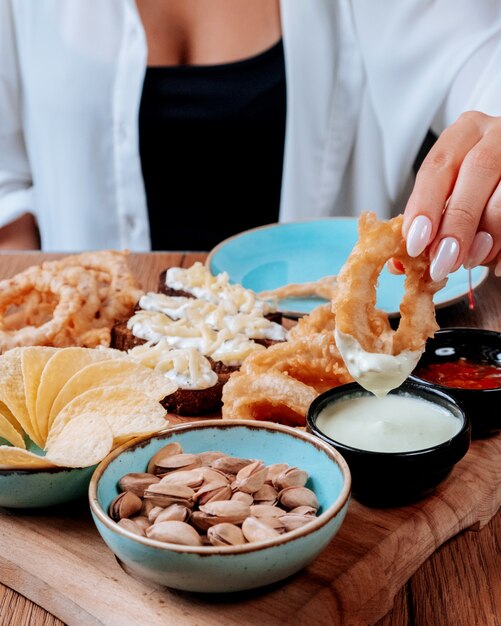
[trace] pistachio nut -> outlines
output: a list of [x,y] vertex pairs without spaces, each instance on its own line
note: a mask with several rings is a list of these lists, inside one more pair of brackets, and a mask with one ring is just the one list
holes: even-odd
[[227,474],[231,474],[235,475],[243,468],[248,464],[252,463],[252,460],[229,456],[224,456],[214,460],[210,463],[210,467],[221,471]]
[[277,506],[269,505],[259,505],[252,505],[250,508],[250,514],[256,518],[269,517],[280,517],[288,512],[283,509]]
[[202,466],[208,466],[217,459],[227,456],[223,452],[215,451],[205,451],[207,452],[198,453],[197,455],[200,459]]
[[310,515],[304,515],[288,513],[280,518],[280,519],[286,531],[287,532],[303,526],[311,521],[315,518]]
[[260,461],[256,461],[247,465],[237,472],[234,483],[232,485],[233,489],[249,493],[253,493],[258,490],[264,485],[267,475],[267,467]]
[[132,492],[126,491],[118,495],[111,503],[109,509],[109,516],[116,521],[118,521],[123,518],[129,518],[142,510],[142,500]]
[[148,538],[160,541],[165,542],[183,545],[196,546],[202,546],[202,541],[196,530],[186,522],[170,520],[172,521],[166,521],[158,522],[150,526],[145,533]]
[[205,485],[197,491],[194,497],[195,502],[198,502],[199,506],[210,502],[230,499],[232,495],[232,488],[227,484],[221,484],[217,482],[215,483],[209,483]]
[[145,490],[144,498],[149,500],[157,506],[166,507],[172,504],[178,503],[189,508],[193,508],[195,491],[191,488],[183,485],[171,484],[159,482],[150,486],[147,490]]
[[253,496],[250,494],[239,491],[235,491],[231,497],[232,502],[233,501],[239,501],[244,503],[250,506],[253,504],[254,500]]
[[158,462],[171,455],[179,454],[183,452],[181,445],[177,442],[171,442],[162,448],[153,455],[150,460],[147,468],[147,472],[155,474],[159,472],[156,471],[157,464]]
[[[140,515],[136,515],[136,516],[129,518],[131,522],[132,521],[139,527],[143,530],[143,532],[150,526],[150,522],[146,516]],[[128,518],[123,518],[126,519]]]
[[189,470],[179,470],[170,472],[164,475],[159,479],[161,483],[177,484],[184,485],[193,488],[199,487],[203,483],[204,479],[202,467]]
[[178,470],[190,470],[201,466],[201,462],[198,456],[194,454],[184,453],[179,454],[172,454],[158,460],[157,459],[155,472],[158,476],[164,474]]
[[276,504],[278,497],[278,492],[271,484],[265,483],[262,487],[253,494],[254,502],[257,504],[263,504],[272,505]]
[[180,504],[171,504],[165,508],[160,510],[154,519],[154,523],[157,523],[165,521],[177,521],[188,522],[191,512],[189,508]]
[[119,488],[123,491],[130,491],[139,497],[143,497],[145,489],[150,485],[159,481],[160,479],[153,474],[147,473],[128,473],[121,477],[119,481]]
[[275,464],[271,464],[267,467],[268,473],[267,471],[267,476],[266,483],[272,484],[275,477],[290,467],[287,463],[277,463]]
[[145,535],[144,529],[132,520],[127,518],[123,518],[118,521],[118,525],[128,531],[141,536]]
[[303,487],[306,483],[309,477],[307,472],[296,467],[289,467],[276,475],[273,480],[272,485],[279,491],[288,487],[298,486]]
[[246,540],[240,527],[230,523],[220,523],[208,528],[207,532],[207,536],[211,544],[215,546],[221,546],[240,545],[246,543]]
[[249,516],[244,521],[242,525],[242,531],[247,541],[254,543],[254,542],[263,541],[276,538],[280,536],[280,533],[275,529],[255,517]]
[[300,506],[308,506],[318,510],[319,504],[317,497],[313,491],[305,487],[287,487],[280,492],[279,495],[278,500],[280,504],[288,509],[293,509]]

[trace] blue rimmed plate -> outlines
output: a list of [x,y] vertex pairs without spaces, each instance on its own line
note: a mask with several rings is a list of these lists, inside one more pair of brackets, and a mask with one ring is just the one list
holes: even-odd
[[[358,238],[358,220],[354,218],[329,218],[278,224],[273,224],[246,231],[223,241],[210,252],[206,262],[208,268],[214,275],[223,271],[228,273],[230,280],[258,292],[279,287],[287,284],[314,281],[322,277],[338,273]],[[391,316],[399,315],[399,307],[403,294],[404,276],[394,276],[385,270],[380,274],[376,305]],[[469,287],[468,272],[461,268],[450,276],[447,285],[435,295],[434,300],[437,308],[452,304],[467,295]],[[288,298],[280,301],[279,307],[281,311],[294,314],[307,313],[324,301],[317,298]],[[487,278],[488,268],[478,267],[472,270],[472,287],[476,288]]]

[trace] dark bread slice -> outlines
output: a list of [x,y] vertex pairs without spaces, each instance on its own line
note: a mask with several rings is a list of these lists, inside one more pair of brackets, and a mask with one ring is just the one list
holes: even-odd
[[[165,279],[168,268],[167,268],[160,273],[158,283],[158,291],[168,296],[180,296],[192,298],[196,297],[192,294],[182,290],[178,290],[170,288],[166,285]],[[283,318],[281,311],[275,311],[277,312],[270,313],[265,316],[269,321],[282,324]],[[254,340],[258,343],[261,343],[267,347],[277,341],[263,339],[265,340]],[[263,343],[268,341],[272,343]]]
[[[220,410],[222,403],[222,389],[232,372],[236,371],[239,367],[228,366],[220,361],[216,362],[209,358],[212,368],[218,376],[216,384],[209,388],[197,390],[180,389],[162,399],[161,403],[168,412],[175,413],[179,415],[192,416],[202,415]],[[119,350],[126,351],[138,345],[145,344],[146,340],[135,337],[124,321],[113,325],[111,333],[111,347]]]
[[132,332],[127,326],[127,320],[122,322],[119,322],[114,325],[111,330],[111,338],[110,347],[120,350],[126,351],[136,346],[146,343],[146,340],[135,337]]

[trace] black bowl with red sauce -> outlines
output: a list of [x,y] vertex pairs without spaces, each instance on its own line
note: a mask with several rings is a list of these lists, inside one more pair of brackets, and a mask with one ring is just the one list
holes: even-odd
[[455,398],[470,419],[473,438],[484,438],[501,431],[501,332],[476,328],[460,327],[452,327],[438,330],[432,339],[428,339],[425,351],[413,372],[411,378],[446,392]]

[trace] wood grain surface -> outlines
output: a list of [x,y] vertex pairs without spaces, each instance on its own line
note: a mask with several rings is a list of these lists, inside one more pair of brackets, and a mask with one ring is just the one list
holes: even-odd
[[[62,624],[54,615],[69,624],[284,624],[376,624],[380,626],[499,625],[501,612],[500,516],[497,512],[501,503],[501,439],[500,435],[473,442],[467,454],[433,495],[416,505],[390,509],[368,509],[353,499],[340,533],[312,565],[291,578],[266,589],[227,595],[190,594],[153,587],[125,574],[100,538],[93,524],[85,502],[39,511],[0,510],[0,534],[3,546],[0,557],[0,624]],[[477,290],[475,311],[469,311],[466,298],[454,305],[438,311],[437,319],[442,327],[454,325],[475,326],[501,330],[501,282],[491,278]],[[158,273],[168,265],[189,265],[205,255],[158,254],[130,256],[130,264],[146,289],[155,289]],[[8,276],[42,259],[39,254],[0,254],[0,277]]]

